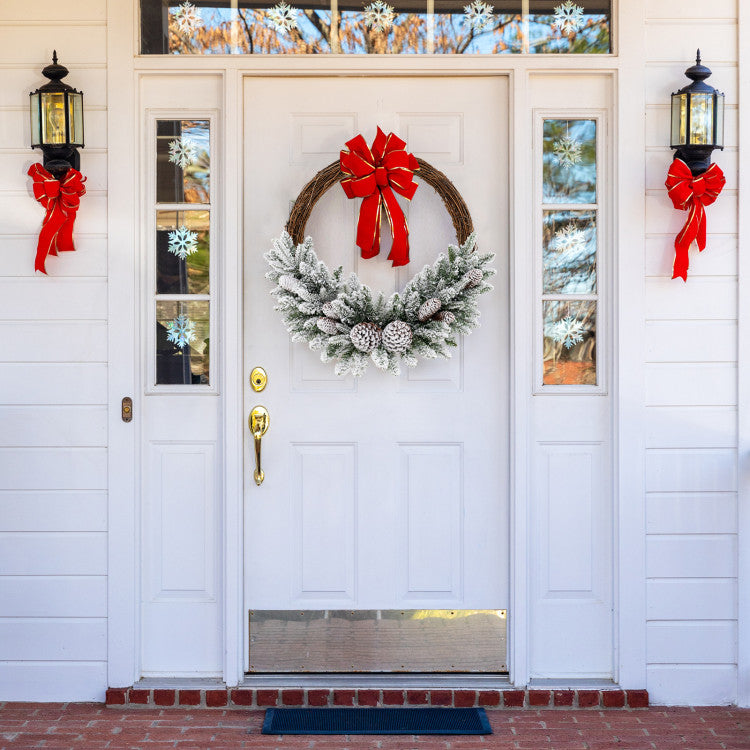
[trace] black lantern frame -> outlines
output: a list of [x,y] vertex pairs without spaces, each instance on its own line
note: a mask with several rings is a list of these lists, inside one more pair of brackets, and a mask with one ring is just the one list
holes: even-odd
[[709,68],[701,64],[700,50],[698,50],[695,65],[686,70],[685,75],[693,82],[671,95],[671,148],[676,149],[675,158],[679,158],[687,164],[694,176],[704,173],[711,164],[711,155],[714,149],[724,150],[724,113],[725,95],[704,81],[713,74]]
[[69,72],[65,66],[58,64],[57,52],[54,51],[52,64],[45,67],[41,72],[50,81],[30,94],[31,146],[42,150],[44,167],[61,181],[70,168],[80,170],[80,156],[77,149],[84,147],[83,93],[61,81]]

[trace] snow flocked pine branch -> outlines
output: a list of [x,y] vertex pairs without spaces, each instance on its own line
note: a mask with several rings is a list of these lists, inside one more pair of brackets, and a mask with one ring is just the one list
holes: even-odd
[[285,231],[265,256],[270,269],[265,276],[276,285],[271,291],[276,301],[275,309],[281,313],[293,341],[306,341],[312,350],[319,351],[322,362],[336,360],[335,374],[363,375],[370,360],[379,368],[398,375],[401,363],[414,368],[420,358],[450,357],[459,334],[466,334],[479,325],[478,296],[493,289],[487,280],[497,272],[489,266],[495,254],[475,252],[476,238],[473,233],[461,246],[452,245],[430,265],[426,266],[409,281],[403,291],[387,298],[381,293],[375,293],[353,274],[344,279],[341,266],[332,271],[317,257],[310,236],[297,246]]

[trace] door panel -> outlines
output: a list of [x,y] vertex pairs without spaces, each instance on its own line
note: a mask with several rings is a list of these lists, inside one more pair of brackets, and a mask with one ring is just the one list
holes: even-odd
[[[262,365],[269,374],[268,388],[257,394],[246,388],[246,414],[258,403],[267,407],[272,421],[263,441],[264,483],[258,488],[252,480],[254,457],[250,435],[246,432],[245,507],[245,593],[247,610],[504,609],[508,603],[508,193],[507,80],[503,78],[431,79],[305,79],[246,80],[245,91],[245,384],[253,367]],[[378,125],[405,138],[409,150],[446,173],[461,192],[472,214],[481,249],[497,253],[495,290],[481,299],[482,326],[462,341],[452,360],[425,362],[397,377],[371,367],[363,378],[335,377],[332,363],[324,363],[302,343],[292,343],[274,306],[262,256],[283,228],[292,202],[304,184],[338,156],[346,141],[360,132],[371,143]],[[316,253],[331,267],[341,265],[375,289],[391,294],[456,240],[451,221],[439,197],[424,181],[406,209],[410,229],[411,263],[395,270],[387,260],[391,233],[384,227],[380,256],[364,261],[355,245],[358,202],[347,200],[339,185],[330,189],[317,204],[305,232],[315,239]]]

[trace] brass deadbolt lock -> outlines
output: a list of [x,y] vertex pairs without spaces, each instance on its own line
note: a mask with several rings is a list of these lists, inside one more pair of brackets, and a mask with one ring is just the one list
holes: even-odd
[[259,392],[263,391],[267,383],[267,372],[261,367],[255,367],[250,374],[250,383],[252,388],[255,392]]

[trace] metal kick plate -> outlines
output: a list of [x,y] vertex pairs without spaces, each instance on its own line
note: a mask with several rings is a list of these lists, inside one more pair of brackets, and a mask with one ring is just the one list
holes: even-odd
[[390,672],[493,673],[507,672],[507,614],[505,610],[255,610],[249,612],[250,673],[333,672]]

